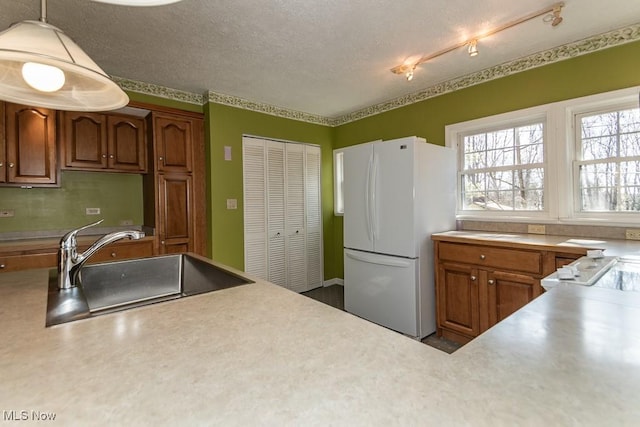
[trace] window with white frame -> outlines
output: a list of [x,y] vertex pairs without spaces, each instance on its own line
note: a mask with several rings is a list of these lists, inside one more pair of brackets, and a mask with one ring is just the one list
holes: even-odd
[[576,155],[575,169],[576,183],[577,209],[582,212],[640,212],[640,108],[627,105],[615,109],[576,115]]
[[461,151],[460,192],[460,200],[461,210],[508,211],[544,211],[544,133],[544,121],[537,120],[532,122],[497,129],[477,131],[462,135],[459,146]]
[[334,214],[341,217],[344,213],[343,187],[344,181],[343,158],[343,151],[340,149],[336,149],[338,150],[334,150]]
[[447,145],[458,149],[458,190],[457,219],[508,221],[524,221],[531,220],[562,223],[613,224],[637,224],[640,220],[640,129],[639,86],[616,91],[548,104],[447,126],[445,130]]

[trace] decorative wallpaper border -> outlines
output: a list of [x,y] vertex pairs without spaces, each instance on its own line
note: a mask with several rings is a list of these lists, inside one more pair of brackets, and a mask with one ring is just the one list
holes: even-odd
[[338,117],[325,117],[258,102],[248,100],[234,96],[208,91],[202,95],[117,77],[112,77],[123,89],[135,92],[198,105],[208,102],[231,106],[284,118],[333,127],[348,123],[458,90],[556,62],[631,42],[640,40],[640,23],[639,23],[531,55],[434,85],[420,91],[378,104]]
[[204,98],[210,102],[244,109],[276,116],[289,119],[328,126],[334,126],[335,119],[298,111],[263,103],[248,100],[230,95],[226,95],[211,91],[205,93]]
[[179,90],[143,82],[136,81],[115,76],[111,77],[123,90],[127,90],[138,93],[155,96],[176,101],[183,102],[200,106],[204,104],[204,99],[203,95]]

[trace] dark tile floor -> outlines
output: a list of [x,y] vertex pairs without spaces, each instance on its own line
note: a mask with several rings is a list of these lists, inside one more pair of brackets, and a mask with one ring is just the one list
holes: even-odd
[[[317,288],[301,294],[344,311],[344,291],[343,286],[337,285],[332,285],[330,286]],[[423,339],[422,342],[428,345],[450,354],[457,350],[461,345],[443,338],[437,337],[435,333]]]

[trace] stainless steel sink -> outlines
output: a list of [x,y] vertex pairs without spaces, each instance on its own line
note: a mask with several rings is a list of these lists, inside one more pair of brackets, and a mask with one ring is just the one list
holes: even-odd
[[58,290],[56,281],[50,277],[46,325],[51,326],[57,324],[145,305],[228,288],[253,282],[252,281],[216,266],[204,259],[190,254],[177,254],[83,266],[80,275],[80,286],[66,290]]

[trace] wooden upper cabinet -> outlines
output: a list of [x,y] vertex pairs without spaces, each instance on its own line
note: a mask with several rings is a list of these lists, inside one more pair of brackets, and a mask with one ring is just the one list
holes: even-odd
[[78,168],[102,169],[107,167],[107,129],[106,118],[103,114],[92,113],[70,112],[62,112],[62,123],[65,146],[65,167]]
[[108,167],[114,169],[125,171],[138,172],[146,172],[146,154],[147,146],[145,138],[145,123],[143,119],[135,117],[117,116],[112,115],[107,117],[108,137]]
[[193,153],[192,142],[194,129],[194,124],[192,119],[184,117],[177,117],[174,115],[166,115],[159,113],[153,113],[153,120],[154,134],[156,151],[155,155],[156,169],[159,172],[172,172],[191,173],[193,170]]
[[7,171],[6,160],[6,155],[5,132],[5,104],[0,101],[0,184],[6,183],[7,176],[6,169]]
[[64,140],[64,167],[70,169],[119,171],[135,173],[146,173],[146,153],[145,124],[143,118],[97,113],[73,112],[62,112],[62,132]]
[[56,112],[50,109],[5,103],[5,160],[4,164],[5,174],[5,180],[7,184],[45,186],[58,186],[58,178],[56,142]]

